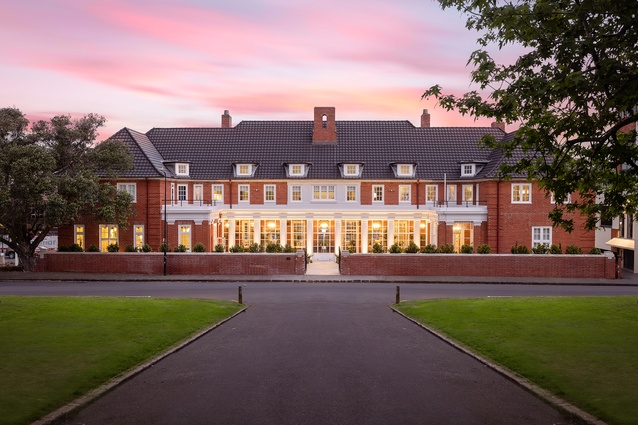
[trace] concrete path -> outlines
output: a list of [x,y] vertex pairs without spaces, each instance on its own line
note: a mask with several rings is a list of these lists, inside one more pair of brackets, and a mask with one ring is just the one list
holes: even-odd
[[244,313],[130,380],[84,409],[65,424],[90,424],[565,424],[572,423],[553,408],[477,361],[451,347],[390,310],[388,306],[394,295],[394,287],[389,285],[255,285],[254,292],[247,288],[246,294],[250,308]]

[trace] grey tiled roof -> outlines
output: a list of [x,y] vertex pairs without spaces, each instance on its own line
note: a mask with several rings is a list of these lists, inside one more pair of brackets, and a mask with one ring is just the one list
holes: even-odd
[[339,163],[364,163],[361,179],[368,180],[395,179],[390,163],[417,163],[415,179],[431,180],[460,179],[460,162],[472,160],[487,163],[477,177],[492,178],[502,156],[488,149],[481,149],[480,138],[490,134],[500,141],[506,134],[499,129],[488,127],[416,127],[408,121],[336,121],[338,143],[312,143],[313,121],[243,121],[233,128],[154,128],[144,135],[125,128],[112,137],[128,143],[135,158],[136,169],[130,177],[160,177],[161,162],[165,160],[190,162],[190,177],[199,180],[239,179],[233,176],[233,163],[259,163],[254,179],[286,179],[285,163],[311,163],[307,179],[341,179]]

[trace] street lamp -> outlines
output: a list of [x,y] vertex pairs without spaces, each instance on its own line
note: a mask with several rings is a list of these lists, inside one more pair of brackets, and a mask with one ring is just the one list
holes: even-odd
[[164,176],[164,223],[163,247],[164,254],[163,257],[163,273],[165,277],[167,274],[167,249],[168,251],[167,237],[167,180],[166,171],[165,168],[163,172]]

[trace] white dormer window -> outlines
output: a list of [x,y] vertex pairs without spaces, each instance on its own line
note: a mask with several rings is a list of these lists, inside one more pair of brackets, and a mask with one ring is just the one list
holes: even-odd
[[175,170],[175,174],[178,176],[188,176],[189,174],[189,164],[187,163],[176,163]]
[[303,176],[304,174],[304,165],[302,164],[294,164],[290,165],[290,175],[293,176]]
[[396,164],[395,167],[396,176],[401,177],[413,177],[414,175],[414,164]]
[[344,175],[349,176],[358,176],[359,174],[359,165],[357,164],[345,164],[344,169]]
[[461,176],[464,177],[471,177],[475,175],[476,173],[476,165],[474,164],[462,164],[461,167]]
[[252,165],[250,164],[238,164],[237,167],[237,175],[240,176],[250,176],[252,173]]

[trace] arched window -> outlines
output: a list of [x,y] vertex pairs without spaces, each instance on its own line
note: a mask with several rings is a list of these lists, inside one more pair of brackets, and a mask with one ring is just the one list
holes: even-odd
[[327,127],[327,116],[328,115],[324,114],[322,116],[322,127],[325,128]]

